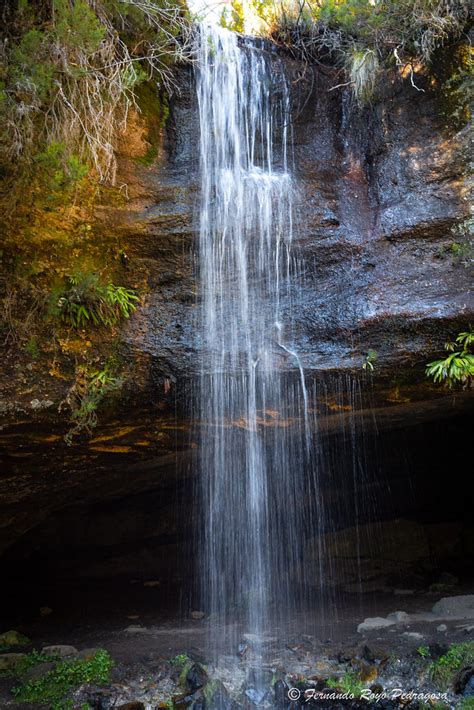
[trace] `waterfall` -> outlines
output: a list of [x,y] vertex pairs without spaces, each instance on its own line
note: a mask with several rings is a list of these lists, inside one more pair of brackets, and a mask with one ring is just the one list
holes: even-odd
[[197,83],[200,123],[201,194],[199,256],[202,361],[199,403],[202,516],[202,554],[198,565],[204,604],[211,619],[211,651],[235,652],[242,630],[260,639],[297,604],[301,572],[301,545],[306,495],[302,474],[311,451],[306,391],[302,367],[291,343],[292,281],[298,277],[298,261],[292,251],[293,209],[293,185],[288,158],[289,92],[281,65],[265,49],[221,27],[201,24]]

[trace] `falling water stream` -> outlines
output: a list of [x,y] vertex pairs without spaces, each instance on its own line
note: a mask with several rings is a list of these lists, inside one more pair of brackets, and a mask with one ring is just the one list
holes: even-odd
[[293,206],[293,184],[288,157],[289,93],[282,66],[264,48],[216,25],[201,25],[197,80],[200,122],[201,195],[199,257],[201,292],[200,327],[203,351],[200,399],[203,535],[200,565],[203,602],[211,619],[210,642],[212,654],[236,649],[243,631],[250,633],[257,643],[270,633],[274,624],[297,606],[300,581],[302,527],[307,516],[303,475],[311,452],[306,389],[302,368],[291,341],[291,282],[298,277],[298,261],[292,250]]

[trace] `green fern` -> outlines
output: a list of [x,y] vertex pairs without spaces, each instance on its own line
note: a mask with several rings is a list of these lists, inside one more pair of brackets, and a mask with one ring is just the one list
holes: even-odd
[[[468,384],[474,375],[474,355],[468,350],[474,343],[474,332],[470,327],[469,331],[459,333],[454,342],[449,341],[445,343],[445,350],[451,353],[445,358],[433,361],[427,364],[426,369],[426,375],[433,378],[434,382],[445,382],[451,388],[457,384]],[[461,346],[461,350],[457,349]]]
[[111,283],[105,284],[101,282],[99,276],[94,273],[78,273],[68,277],[66,287],[52,295],[52,304],[50,308],[50,314],[59,317],[63,322],[75,328],[82,328],[88,325],[112,327],[122,318],[129,318],[137,308],[139,297],[133,289]]

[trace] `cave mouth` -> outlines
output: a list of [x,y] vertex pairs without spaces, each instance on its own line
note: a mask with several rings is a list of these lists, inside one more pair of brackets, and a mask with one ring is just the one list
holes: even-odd
[[[324,607],[326,623],[342,618],[351,610],[373,612],[394,594],[404,595],[404,606],[424,596],[427,607],[431,605],[429,594],[440,597],[455,593],[466,593],[473,590],[474,527],[470,503],[469,474],[464,463],[469,460],[470,438],[469,418],[463,413],[452,417],[421,422],[406,421],[403,426],[376,431],[332,432],[320,438],[322,469],[320,483],[326,511],[326,529],[308,530],[301,546],[301,566],[314,570],[304,607],[307,617]],[[50,614],[50,621],[58,624],[113,623],[127,624],[144,614],[155,622],[192,619],[192,612],[203,611],[196,590],[197,565],[195,481],[188,471],[163,488],[146,490],[134,495],[116,495],[88,505],[75,502],[49,516],[45,521],[21,537],[4,555],[2,584],[5,601],[1,608],[4,624],[30,624]],[[324,539],[323,558],[317,560],[311,540]],[[323,596],[319,590],[318,568],[324,570]]]

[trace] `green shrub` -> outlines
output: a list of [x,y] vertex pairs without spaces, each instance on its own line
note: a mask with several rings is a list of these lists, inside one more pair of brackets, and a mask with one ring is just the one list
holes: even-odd
[[55,289],[51,296],[49,313],[53,316],[59,317],[63,322],[74,328],[82,328],[90,325],[112,327],[122,318],[129,318],[137,307],[139,297],[135,291],[126,287],[116,285],[110,282],[106,284],[102,282],[98,274],[90,272],[79,272],[68,277],[64,288]]
[[144,81],[150,80],[166,89],[175,86],[170,66],[174,61],[189,58],[192,54],[188,19],[183,0],[73,0],[55,0],[45,3],[23,1],[7,3],[2,15],[7,40],[0,45],[0,157],[10,172],[25,171],[36,153],[48,150],[48,144],[64,143],[68,154],[77,156],[79,161],[91,163],[99,180],[114,182],[116,169],[115,146],[127,120],[128,110],[137,101],[133,89]]
[[342,678],[336,679],[329,679],[327,682],[327,686],[331,688],[339,689],[344,693],[352,695],[356,698],[360,696],[365,687],[357,674],[353,672],[347,672]]
[[33,335],[29,337],[25,347],[26,352],[30,355],[32,359],[36,360],[40,354],[40,349],[38,344],[38,340],[36,336]]
[[[383,69],[397,68],[417,88],[414,79],[415,65],[431,66],[438,50],[446,47],[460,38],[468,22],[468,4],[462,0],[453,0],[449,3],[441,3],[437,0],[383,0],[299,0],[295,3],[285,2],[279,5],[281,10],[273,12],[271,34],[273,38],[307,60],[325,61],[346,68],[347,79],[341,85],[351,85],[360,104],[369,101],[374,94],[377,80]],[[254,0],[252,4],[264,20],[268,22],[267,10],[260,11],[261,1]],[[452,92],[460,92],[462,83],[466,80],[464,76],[452,86]]]
[[240,0],[233,0],[230,5],[230,9],[226,6],[223,11],[221,17],[221,25],[226,28],[235,32],[243,33],[245,30],[245,23],[244,8]]
[[433,378],[434,382],[444,382],[447,386],[451,388],[457,384],[469,385],[474,373],[474,354],[472,354],[471,349],[474,344],[474,332],[471,328],[470,330],[459,334],[454,342],[445,342],[445,349],[450,353],[446,358],[433,361],[427,364],[426,369],[426,375]]
[[90,7],[88,3],[83,0],[77,0],[71,5],[69,0],[53,0],[53,11],[55,14],[55,20],[54,33],[58,41],[65,45],[75,49],[83,50],[87,53],[93,53],[98,49],[106,34],[106,29],[101,23],[99,18]]
[[87,176],[89,169],[87,164],[81,161],[78,155],[68,153],[64,142],[52,141],[43,152],[41,152],[34,156],[34,161],[41,169],[39,176],[40,181],[49,201],[56,200],[62,200],[66,194],[72,191],[80,180]]
[[170,660],[170,663],[174,666],[180,668],[189,663],[190,661],[189,657],[186,653],[182,653],[177,655]]
[[88,659],[81,659],[65,660],[58,663],[55,668],[40,678],[28,681],[13,689],[16,700],[23,703],[35,703],[39,705],[49,705],[52,710],[61,710],[69,705],[65,697],[69,691],[85,683],[106,684],[109,680],[110,672],[113,666],[113,662],[106,650],[99,650],[94,656]]
[[452,644],[446,654],[445,654],[431,664],[430,669],[430,677],[442,690],[447,689],[452,683],[457,672],[465,666],[474,665],[474,642],[469,641],[456,644]]
[[64,437],[66,444],[71,445],[75,437],[83,433],[90,434],[97,425],[97,410],[106,395],[120,388],[123,384],[123,377],[116,374],[117,364],[111,357],[101,370],[91,370],[86,366],[81,366],[76,369],[75,381],[68,394],[59,407],[60,412],[66,405],[70,410],[70,420],[72,427]]

